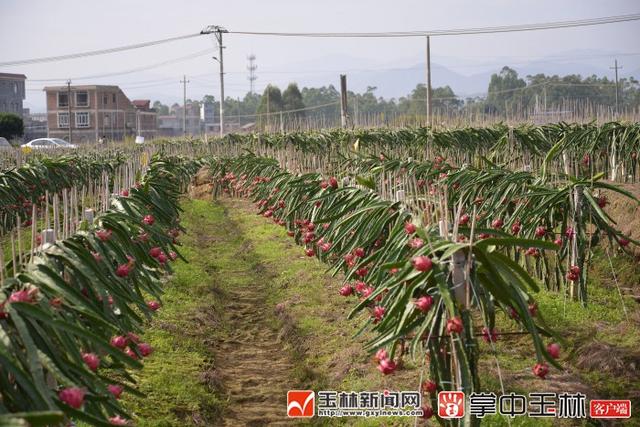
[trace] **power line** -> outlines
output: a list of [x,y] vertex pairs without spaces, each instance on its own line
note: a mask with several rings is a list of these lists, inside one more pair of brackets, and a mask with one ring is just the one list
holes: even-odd
[[185,35],[157,40],[105,49],[55,56],[35,58],[2,62],[0,62],[0,67],[4,67],[20,65],[25,65],[39,63],[53,62],[78,58],[108,54],[154,46],[171,42],[188,39],[201,36],[202,35],[199,33]]
[[[199,51],[180,57],[145,66],[118,72],[76,77],[72,77],[73,80],[84,80],[89,79],[110,77],[124,75],[147,70],[158,68],[162,66],[168,65],[192,59],[206,55],[212,52],[211,48]],[[50,78],[46,79],[29,79],[30,82],[48,82],[64,80],[64,78]]]
[[640,20],[640,14],[624,15],[578,20],[504,26],[435,30],[388,32],[266,32],[244,31],[229,31],[230,34],[262,36],[299,37],[334,38],[387,38],[410,37],[441,36],[481,34],[529,31],[590,26],[633,21]]

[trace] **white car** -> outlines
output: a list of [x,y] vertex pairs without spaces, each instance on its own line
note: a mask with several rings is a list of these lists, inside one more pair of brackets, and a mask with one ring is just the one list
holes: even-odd
[[21,147],[28,147],[34,149],[59,148],[63,148],[72,149],[77,148],[77,145],[71,144],[61,139],[57,138],[39,138],[22,145]]

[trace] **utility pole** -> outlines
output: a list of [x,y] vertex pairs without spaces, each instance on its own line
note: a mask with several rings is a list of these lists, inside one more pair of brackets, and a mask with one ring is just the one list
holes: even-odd
[[225,101],[224,92],[224,76],[223,55],[223,51],[224,47],[222,41],[222,34],[229,32],[221,26],[210,25],[201,31],[201,34],[214,34],[218,44],[219,50],[219,57],[217,58],[213,57],[219,62],[220,68],[220,136],[222,137],[224,134],[224,99]]
[[343,128],[347,128],[347,84],[346,75],[340,75],[341,100],[341,124]]
[[432,98],[431,75],[430,48],[430,36],[426,36],[426,100],[427,106],[426,104],[427,125],[430,126],[432,125]]
[[68,135],[69,143],[72,143],[72,136],[71,115],[71,80],[68,80],[67,83],[68,107],[67,105],[68,115]]
[[618,66],[617,59],[614,62],[614,67],[610,67],[610,69],[614,69],[615,71],[615,96],[616,116],[618,116],[619,112],[619,90],[618,69],[622,69],[623,67],[622,66]]
[[183,135],[186,136],[187,134],[187,114],[186,95],[186,84],[190,81],[186,80],[186,75],[183,75],[183,80],[179,81],[183,84]]
[[249,72],[248,80],[250,81],[250,94],[254,94],[254,83],[256,79],[257,81],[257,77],[255,73],[257,66],[255,63],[256,57],[254,54],[250,54],[247,58],[249,62],[247,69]]

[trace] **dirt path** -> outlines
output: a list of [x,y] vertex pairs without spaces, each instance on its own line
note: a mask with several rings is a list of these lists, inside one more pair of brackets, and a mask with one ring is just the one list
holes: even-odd
[[225,210],[224,229],[208,230],[214,235],[201,235],[203,239],[214,238],[214,242],[209,245],[209,250],[226,252],[224,266],[215,275],[217,285],[223,292],[223,302],[222,323],[225,331],[213,345],[216,373],[222,386],[222,398],[226,397],[227,403],[219,425],[230,426],[254,426],[286,424],[286,391],[294,385],[291,376],[293,364],[277,329],[278,323],[271,308],[265,302],[269,278],[263,266],[256,262],[257,256],[246,242],[237,226]]

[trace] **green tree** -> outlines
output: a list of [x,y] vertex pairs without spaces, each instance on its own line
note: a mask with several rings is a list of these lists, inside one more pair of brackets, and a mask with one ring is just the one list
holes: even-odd
[[525,104],[527,100],[525,90],[521,90],[527,86],[527,84],[524,79],[519,78],[517,71],[505,65],[498,74],[492,74],[488,89],[488,93],[485,105],[485,110],[490,113],[503,113],[509,109],[513,108],[516,103]]
[[[283,108],[285,111],[294,110],[299,110],[305,108],[302,95],[296,83],[290,83],[282,95],[283,104]],[[305,117],[305,111],[297,111],[294,113],[289,113],[296,117]]]
[[340,94],[333,85],[316,88],[310,88],[304,87],[302,90],[302,99],[306,107],[317,107],[322,105],[323,107],[318,108],[308,111],[308,115],[312,114],[316,116],[339,117],[340,113],[340,107],[339,103],[340,99]]
[[162,102],[158,100],[154,102],[152,107],[157,111],[158,115],[169,115],[170,111],[168,106],[163,104],[162,103]]
[[278,112],[283,110],[283,102],[282,95],[280,89],[276,86],[269,84],[266,88],[260,100],[260,103],[258,109],[258,114],[262,114]]
[[24,124],[23,119],[19,116],[15,114],[11,113],[0,113],[0,137],[3,137],[9,140],[22,137],[24,133]]
[[[446,113],[459,110],[463,106],[463,101],[457,97],[452,89],[448,86],[432,88],[432,106],[434,114],[446,114]],[[403,114],[416,115],[426,115],[426,103],[427,93],[425,84],[418,84],[408,97],[404,97],[399,100],[399,112]]]

